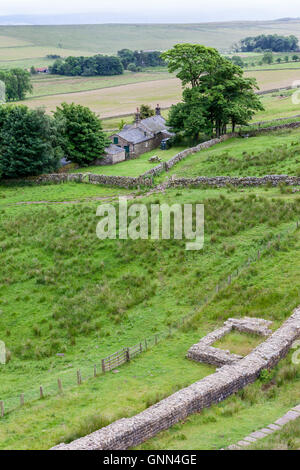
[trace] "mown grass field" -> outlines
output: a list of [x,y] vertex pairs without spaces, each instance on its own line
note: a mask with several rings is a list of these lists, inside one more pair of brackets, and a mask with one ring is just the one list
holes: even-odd
[[[133,113],[137,106],[142,103],[149,104],[153,107],[158,103],[165,109],[181,100],[182,93],[181,82],[165,71],[141,73],[126,73],[122,76],[115,77],[89,78],[55,78],[51,76],[34,78],[34,97],[29,96],[22,103],[32,108],[43,106],[49,112],[53,111],[63,102],[73,102],[87,106],[104,118]],[[270,71],[261,71],[245,72],[245,77],[256,77],[260,91],[290,86],[300,78],[300,70],[272,70]]]
[[75,172],[89,172],[99,174],[111,175],[128,176],[138,176],[144,173],[159,164],[157,162],[151,163],[149,162],[149,158],[155,155],[159,157],[163,162],[168,160],[181,151],[185,148],[177,146],[166,150],[155,149],[151,151],[141,155],[139,158],[126,161],[114,165],[100,166],[92,166],[76,169]]
[[33,93],[31,96],[36,98],[41,96],[54,95],[62,93],[71,93],[112,87],[150,81],[168,79],[172,76],[165,70],[155,69],[137,73],[125,71],[124,75],[108,77],[66,77],[54,75],[43,74],[32,77]]
[[[297,254],[300,241],[298,232],[285,242],[283,236],[281,250],[276,242],[272,250],[204,308],[199,308],[199,302],[214,288],[215,284],[247,259],[251,252],[255,252],[272,236],[288,227],[300,217],[300,198],[296,195],[282,194],[279,189],[256,189],[245,191],[188,189],[184,191],[169,191],[164,195],[153,195],[144,202],[204,202],[206,215],[206,238],[204,251],[198,252],[185,252],[185,241],[117,241],[113,240],[99,241],[96,237],[96,202],[86,202],[80,204],[2,207],[0,211],[0,257],[3,268],[0,276],[1,308],[0,323],[3,338],[12,355],[11,361],[1,368],[0,395],[8,408],[17,406],[20,393],[25,393],[26,406],[6,415],[0,423],[0,448],[48,448],[58,442],[69,440],[99,427],[119,417],[132,415],[172,392],[212,372],[213,368],[187,361],[185,355],[189,346],[230,316],[254,315],[274,320],[275,329],[299,302],[299,264]],[[260,422],[270,420],[292,405],[299,387],[298,376],[294,374],[290,382],[271,398],[267,395],[258,393],[251,420],[245,421],[250,414],[248,401],[235,407],[230,419],[223,408],[234,406],[227,402],[220,406],[220,425],[227,431],[218,437],[218,426],[212,437],[197,443],[209,448],[229,443],[254,425],[254,414]],[[196,315],[193,322],[119,370],[86,382],[80,387],[76,386],[76,370],[80,368],[84,379],[93,374],[93,364],[100,366],[100,358],[168,328],[169,324],[192,310]],[[18,187],[12,195],[12,188],[2,188],[2,194],[8,191],[8,200],[16,202],[25,198]],[[187,435],[186,441],[171,439],[175,447],[193,448],[196,442]],[[44,386],[46,398],[32,403],[37,398],[40,384]],[[57,377],[62,379],[64,394],[57,396]],[[77,198],[78,185],[72,184],[69,190]],[[246,414],[241,428],[239,411]],[[261,400],[268,405],[261,415]],[[29,194],[34,188],[28,188],[27,199],[34,199]],[[166,445],[164,438],[154,446]],[[51,186],[48,190],[58,191],[58,186]]]
[[[87,106],[102,117],[112,117],[127,114],[134,113],[137,107],[142,103],[151,105],[154,108],[158,102],[163,107],[168,107],[181,100],[181,84],[179,80],[175,78],[161,79],[154,79],[156,80],[140,82],[117,86],[112,86],[104,88],[95,89],[90,91],[83,91],[71,93],[63,93],[41,97],[33,98],[28,98],[18,104],[22,103],[32,108],[43,106],[49,112],[54,111],[63,102],[81,104]],[[135,79],[140,80],[139,74],[137,74]],[[125,80],[129,81],[127,74]]]

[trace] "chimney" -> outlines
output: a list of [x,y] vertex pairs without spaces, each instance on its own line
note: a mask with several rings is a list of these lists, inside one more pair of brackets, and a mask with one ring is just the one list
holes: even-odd
[[155,107],[155,112],[157,116],[160,116],[161,114],[161,109],[158,103],[156,109]]
[[138,125],[140,123],[141,119],[140,111],[138,107],[135,114],[135,124]]

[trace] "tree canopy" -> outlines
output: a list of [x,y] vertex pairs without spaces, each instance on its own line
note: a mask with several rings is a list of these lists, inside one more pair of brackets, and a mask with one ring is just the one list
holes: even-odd
[[54,119],[46,115],[44,110],[40,109],[32,110],[25,106],[0,105],[0,175],[10,178],[36,175],[46,172],[51,172],[57,168],[59,159],[62,155],[61,149],[59,143],[59,125]]
[[21,100],[25,99],[27,93],[32,93],[32,85],[30,79],[30,73],[27,71],[20,68],[13,68],[8,71],[4,70],[0,70],[0,79],[5,83],[6,95],[6,101],[12,101]]
[[100,119],[89,108],[72,103],[73,104],[62,103],[61,107],[57,107],[54,116],[61,124],[63,130],[62,137],[62,147],[65,157],[72,161],[81,165],[87,165],[103,155],[105,147],[111,143],[106,137],[102,129],[102,125]]
[[275,52],[283,52],[298,51],[298,39],[295,35],[285,36],[281,36],[276,34],[262,35],[264,34],[253,37],[247,37],[241,40],[235,47],[235,51],[248,52],[254,52],[252,51],[260,52],[268,50]]
[[65,59],[57,59],[49,69],[52,74],[72,76],[106,76],[119,75],[123,74],[124,69],[121,61],[119,57],[101,55],[100,54],[90,57],[78,57],[70,56]]
[[214,130],[218,136],[226,131],[227,125],[231,124],[233,132],[237,124],[247,124],[257,110],[263,109],[260,99],[254,91],[257,86],[255,79],[244,77],[242,69],[227,59],[223,57],[215,50],[204,46],[188,44],[179,44],[162,55],[168,63],[170,72],[177,72],[177,77],[181,79],[183,86],[183,102],[172,106],[169,116],[168,123],[174,132],[185,135],[192,136],[197,139],[200,133],[212,135]]
[[161,56],[161,51],[140,51],[136,50],[134,51],[127,49],[123,49],[117,52],[120,59],[124,68],[130,70],[129,65],[131,65],[131,69],[133,69],[132,65],[135,65],[136,69],[140,69],[148,67],[166,66],[166,63]]

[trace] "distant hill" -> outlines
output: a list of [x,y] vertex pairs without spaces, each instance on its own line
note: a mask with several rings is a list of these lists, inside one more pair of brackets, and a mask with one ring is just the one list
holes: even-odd
[[[122,48],[152,50],[164,50],[178,43],[186,42],[199,43],[217,48],[222,52],[231,52],[233,44],[243,38],[260,34],[274,34],[289,35],[293,34],[300,39],[300,19],[286,19],[270,21],[246,21],[182,24],[95,24],[107,21],[104,16],[79,15],[57,16],[34,16],[18,15],[12,16],[0,17],[0,43],[1,47],[11,40],[12,44],[21,42],[39,47],[53,49],[58,47],[65,50],[89,51],[91,53],[115,53]],[[30,57],[29,52],[24,50],[26,57]],[[11,25],[18,22],[17,26]]]

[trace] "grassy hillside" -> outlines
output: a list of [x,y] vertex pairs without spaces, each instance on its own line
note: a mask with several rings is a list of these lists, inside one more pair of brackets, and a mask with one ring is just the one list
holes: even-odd
[[29,43],[39,47],[54,48],[68,49],[83,50],[92,52],[113,53],[122,48],[139,49],[167,49],[175,43],[184,42],[193,42],[215,47],[222,51],[229,51],[233,43],[245,37],[260,34],[272,34],[276,33],[286,35],[294,34],[300,38],[300,20],[291,21],[231,22],[187,24],[157,24],[107,25],[41,26],[0,26],[0,35],[5,37],[4,44],[8,47],[10,38],[13,44],[20,41],[25,44]]
[[[237,176],[262,176],[268,174],[279,174],[300,175],[300,148],[299,144],[300,130],[283,130],[245,139],[240,137],[230,139],[209,149],[197,153],[186,158],[176,165],[168,172],[167,176],[175,175],[179,177],[214,176],[228,175]],[[163,174],[158,179],[163,180],[167,175]]]
[[[271,237],[284,230],[300,217],[299,196],[282,194],[279,189],[230,192],[226,190],[170,190],[164,195],[156,195],[146,198],[144,202],[205,202],[206,238],[204,251],[187,253],[184,241],[119,241],[109,240],[100,242],[95,236],[97,203],[87,201],[82,204],[2,206],[0,217],[0,258],[3,268],[0,275],[1,310],[0,323],[3,338],[12,355],[11,361],[1,368],[0,395],[8,410],[18,405],[20,393],[25,393],[26,406],[7,415],[0,422],[0,448],[46,448],[62,440],[72,439],[121,416],[128,416],[150,405],[161,397],[210,373],[213,368],[187,361],[184,355],[191,344],[230,316],[251,315],[272,319],[276,328],[299,302],[298,232],[289,239],[282,238],[281,250],[276,243],[273,249],[229,288],[219,294],[211,304],[202,309],[199,304],[218,282],[247,260],[250,253],[255,252]],[[76,370],[80,368],[84,379],[92,375],[94,363],[99,369],[100,358],[161,331],[190,311],[197,314],[193,323],[119,370],[87,382],[80,387],[76,386]],[[282,401],[281,391],[265,411],[264,419],[271,419],[293,402],[294,376],[289,395]],[[35,199],[29,193],[37,188],[23,188],[2,188],[3,203]],[[71,184],[67,194],[77,200],[79,185]],[[232,420],[232,428],[226,426],[231,439],[237,437],[239,432]],[[40,384],[48,398],[31,403],[31,399],[37,399]],[[64,394],[56,397],[58,376],[62,379]],[[59,191],[59,186],[45,187],[43,191]],[[220,440],[206,441],[208,446],[219,445]],[[107,193],[98,186],[99,196]]]

